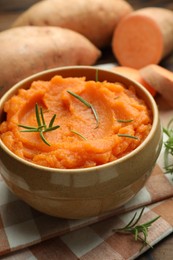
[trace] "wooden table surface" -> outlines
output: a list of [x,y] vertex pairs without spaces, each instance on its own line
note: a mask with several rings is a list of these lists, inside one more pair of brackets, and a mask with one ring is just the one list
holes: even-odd
[[[33,4],[40,1],[38,0],[0,0],[0,32],[9,28],[13,21],[26,9]],[[144,254],[137,259],[142,260],[173,260],[173,234],[171,234],[159,243],[158,244],[154,246],[154,248],[149,250]],[[136,9],[144,7],[152,6],[163,7],[173,10],[173,0],[162,0],[164,1],[158,0],[129,0],[128,2],[133,5],[134,8]],[[165,60],[163,60],[161,65],[168,68],[173,71],[173,54],[170,54],[172,55]],[[111,57],[111,51],[106,49],[104,54],[103,52],[103,56],[99,62],[101,63],[105,63],[110,62]]]

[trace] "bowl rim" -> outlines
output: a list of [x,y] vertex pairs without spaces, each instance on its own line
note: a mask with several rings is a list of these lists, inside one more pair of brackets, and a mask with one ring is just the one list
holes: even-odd
[[14,85],[4,94],[0,100],[0,110],[3,110],[3,106],[4,102],[10,98],[18,89],[22,88],[21,85],[35,79],[37,77],[48,74],[52,72],[52,73],[64,70],[73,70],[77,69],[86,70],[84,69],[97,70],[102,71],[108,73],[115,74],[131,83],[139,88],[143,92],[147,99],[150,105],[150,109],[152,110],[153,120],[151,129],[148,135],[144,141],[134,150],[120,158],[114,161],[109,162],[104,164],[85,168],[64,169],[60,168],[53,168],[45,166],[35,164],[24,159],[20,157],[15,154],[3,143],[0,138],[0,145],[1,149],[5,151],[11,157],[21,163],[33,168],[44,171],[49,171],[55,173],[74,174],[74,172],[79,173],[86,173],[91,172],[95,170],[98,170],[109,167],[113,165],[116,165],[136,155],[139,151],[143,150],[146,144],[152,139],[159,121],[159,114],[157,105],[154,99],[150,93],[139,83],[121,74],[109,69],[103,68],[99,68],[99,65],[95,66],[90,66],[76,65],[74,66],[63,66],[51,69],[41,71],[30,76],[18,82]]

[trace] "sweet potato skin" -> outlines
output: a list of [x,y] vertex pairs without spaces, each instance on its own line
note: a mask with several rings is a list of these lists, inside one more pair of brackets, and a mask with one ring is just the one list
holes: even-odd
[[14,23],[12,26],[16,27],[17,26],[30,25],[43,26],[47,25],[54,26],[58,26],[76,31],[80,33],[89,39],[95,45],[100,48],[108,45],[111,41],[112,35],[115,28],[121,18],[133,11],[131,5],[124,0],[105,0],[107,1],[99,0],[70,0],[66,1],[62,0],[44,0],[34,5],[23,13]]
[[139,70],[139,72],[142,78],[151,86],[165,99],[167,104],[169,104],[169,106],[173,107],[173,72],[170,71],[158,65],[154,64],[151,64]]
[[121,66],[117,66],[112,68],[113,71],[118,73],[126,77],[128,77],[133,80],[136,81],[146,88],[150,93],[153,96],[157,95],[156,94],[156,90],[145,81],[142,77],[140,73],[140,70],[135,69],[130,67]]
[[48,69],[60,66],[81,65],[93,65],[99,57],[101,53],[87,38],[73,31],[67,29],[47,26],[47,27],[26,26],[24,27],[13,28],[0,33],[0,41],[1,45],[0,52],[0,65],[1,69],[0,86],[0,97],[13,85],[19,81],[35,73]]

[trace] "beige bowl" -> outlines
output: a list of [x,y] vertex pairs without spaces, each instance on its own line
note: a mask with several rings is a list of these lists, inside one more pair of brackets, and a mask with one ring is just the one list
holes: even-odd
[[[65,218],[81,218],[99,215],[105,212],[113,210],[123,205],[136,195],[138,191],[142,188],[150,175],[160,152],[162,143],[162,133],[157,106],[154,100],[151,96],[142,86],[123,76],[105,70],[99,69],[99,81],[107,80],[109,82],[114,82],[118,81],[128,85],[134,85],[139,96],[144,99],[153,112],[153,123],[152,128],[148,136],[142,144],[136,149],[127,155],[115,161],[99,166],[82,169],[54,169],[33,164],[18,157],[14,154],[0,141],[0,152],[1,166],[0,171],[4,179],[10,190],[27,203],[34,208],[50,215]],[[9,99],[19,88],[28,88],[33,80],[50,80],[53,76],[58,74],[64,77],[69,76],[86,76],[87,81],[91,79],[95,80],[96,68],[81,66],[79,67],[68,67],[53,69],[36,74],[20,82],[13,87],[3,96],[0,102],[0,122],[2,122],[4,117],[3,107],[5,101]]]

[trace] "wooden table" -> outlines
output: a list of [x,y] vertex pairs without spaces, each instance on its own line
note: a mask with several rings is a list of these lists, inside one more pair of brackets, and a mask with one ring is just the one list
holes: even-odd
[[[9,28],[14,20],[27,8],[34,3],[38,2],[40,0],[12,0],[14,1],[6,0],[0,0],[0,32]],[[137,259],[144,260],[173,260],[173,233],[166,238],[156,245],[155,244],[154,248],[149,250],[144,254]],[[136,9],[144,7],[153,6],[164,7],[173,10],[173,0],[150,0],[152,1],[147,0],[141,1],[143,0],[129,0],[128,2],[133,5]],[[113,57],[110,49],[104,50],[102,58],[99,61],[99,63],[107,63],[114,60],[115,61]],[[168,68],[173,71],[173,54],[163,61],[161,65]],[[164,116],[167,112],[167,118],[171,118],[173,115],[173,111],[171,110],[166,111],[166,107],[161,111],[161,115],[163,124],[165,124],[168,122],[164,122]]]

